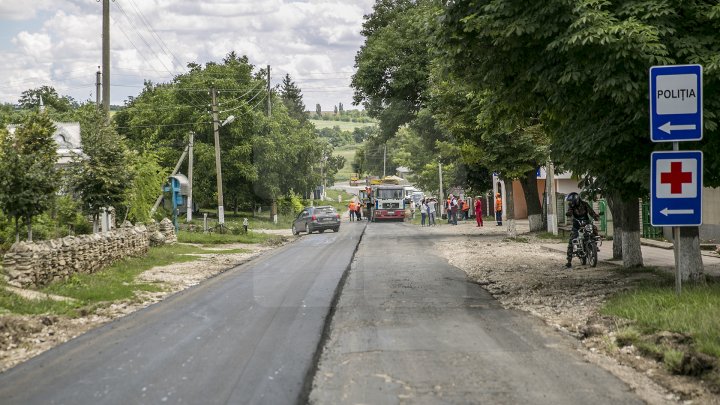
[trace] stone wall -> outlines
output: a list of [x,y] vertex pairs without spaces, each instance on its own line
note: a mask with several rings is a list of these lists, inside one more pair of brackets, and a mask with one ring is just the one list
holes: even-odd
[[131,225],[127,222],[123,227],[103,234],[83,235],[38,242],[16,242],[3,257],[3,272],[8,284],[23,288],[44,286],[54,281],[67,279],[76,273],[93,273],[112,264],[116,261],[129,256],[141,256],[147,253],[152,232],[166,232],[170,234],[164,238],[167,242],[176,241],[174,227],[170,232],[166,229],[158,230],[158,226],[153,224],[148,227]]

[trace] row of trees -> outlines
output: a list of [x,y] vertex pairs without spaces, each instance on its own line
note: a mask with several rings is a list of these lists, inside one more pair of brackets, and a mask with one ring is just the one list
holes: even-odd
[[[524,186],[530,216],[541,214],[535,191],[535,170],[551,158],[559,168],[573,171],[590,196],[599,192],[610,201],[620,249],[613,252],[629,266],[642,264],[639,241],[638,198],[648,196],[649,152],[667,147],[650,143],[648,133],[648,68],[654,65],[696,63],[703,64],[705,95],[717,94],[720,62],[720,7],[716,1],[702,0],[692,2],[639,0],[625,1],[552,0],[534,3],[521,0],[474,0],[459,2],[443,2],[435,0],[379,0],[365,20],[362,33],[366,40],[356,57],[357,73],[353,76],[354,102],[363,104],[370,115],[380,120],[381,142],[397,142],[398,157],[415,171],[450,163],[497,172],[506,180],[519,179]],[[705,97],[705,138],[694,146],[705,151],[705,186],[720,186],[720,139],[718,135],[717,114],[720,97]],[[415,140],[425,153],[415,152],[403,138]],[[684,228],[683,233],[697,238],[697,228]],[[512,217],[512,198],[509,194],[506,209]]]
[[[301,91],[287,75],[281,85],[267,94],[267,71],[255,69],[246,58],[232,52],[220,63],[190,64],[188,73],[175,77],[171,83],[147,83],[139,95],[128,100],[125,106],[108,121],[93,103],[72,104],[66,109],[68,99],[45,87],[28,91],[22,95],[29,105],[19,109],[4,104],[0,109],[0,224],[14,221],[17,240],[19,224],[25,224],[31,240],[33,218],[47,214],[57,219],[70,212],[81,212],[96,220],[104,207],[115,207],[118,219],[145,222],[167,176],[185,148],[190,130],[195,133],[193,199],[201,207],[214,208],[217,200],[213,123],[209,108],[212,88],[217,90],[221,122],[233,114],[235,121],[220,128],[220,139],[225,202],[236,210],[243,206],[252,207],[255,203],[270,204],[287,195],[308,196],[324,177],[332,184],[332,177],[344,164],[344,158],[332,156],[333,146],[328,140],[317,136],[315,129],[307,120]],[[83,151],[67,169],[58,170],[53,121],[80,121]],[[19,124],[12,134],[4,128],[10,123]],[[47,111],[37,112],[40,95]],[[267,108],[269,96],[272,109]]]
[[[271,202],[292,191],[307,196],[315,186],[322,183],[321,175],[331,177],[338,169],[330,172],[319,166],[332,157],[332,147],[325,141],[317,137],[313,126],[308,122],[300,90],[287,75],[279,88],[267,94],[267,72],[263,69],[256,69],[245,56],[241,57],[232,52],[221,63],[191,64],[187,73],[178,76],[170,83],[155,84],[148,82],[141,93],[130,101],[114,118],[118,131],[127,138],[133,149],[141,151],[151,150],[158,154],[163,167],[172,167],[184,149],[190,131],[195,133],[195,173],[193,191],[193,199],[202,206],[211,207],[216,200],[216,189],[214,142],[211,117],[206,106],[211,105],[210,90],[217,89],[221,123],[230,115],[236,116],[234,122],[220,128],[220,140],[225,200],[227,205],[237,210],[244,204],[250,205],[256,202]],[[269,96],[272,109],[267,110]]]
[[[117,207],[121,220],[126,218],[136,221],[148,221],[150,205],[165,177],[165,171],[160,167],[152,154],[139,154],[128,149],[124,138],[111,127],[95,105],[88,103],[69,110],[57,109],[50,103],[46,111],[38,112],[37,108],[0,115],[0,204],[1,218],[13,223],[15,240],[19,239],[20,223],[26,227],[28,240],[33,240],[33,219],[39,216],[50,215],[64,228],[57,237],[66,233],[68,227],[81,227],[84,220],[82,214],[90,216],[96,231],[100,212],[106,207]],[[57,144],[53,137],[56,128],[53,121],[59,121],[60,117],[80,122],[84,154],[75,156],[68,167],[58,167]],[[10,121],[19,122],[13,131],[7,131],[6,124]]]

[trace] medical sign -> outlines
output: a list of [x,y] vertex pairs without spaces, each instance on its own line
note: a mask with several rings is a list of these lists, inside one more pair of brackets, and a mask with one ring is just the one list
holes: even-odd
[[702,151],[664,151],[651,153],[651,225],[656,226],[698,226],[702,224]]
[[702,139],[703,129],[702,90],[702,65],[676,65],[674,66],[655,66],[650,68],[650,117],[651,141],[656,142],[695,141]]

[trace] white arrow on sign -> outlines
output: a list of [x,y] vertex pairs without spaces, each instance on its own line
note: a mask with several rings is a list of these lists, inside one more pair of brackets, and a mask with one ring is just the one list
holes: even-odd
[[658,128],[662,131],[670,135],[672,131],[683,130],[693,130],[697,129],[695,124],[685,125],[672,125],[671,122],[668,122],[663,125],[659,127]]
[[680,209],[672,210],[668,208],[665,208],[659,212],[666,216],[676,214],[690,214],[690,215],[694,214],[694,209]]

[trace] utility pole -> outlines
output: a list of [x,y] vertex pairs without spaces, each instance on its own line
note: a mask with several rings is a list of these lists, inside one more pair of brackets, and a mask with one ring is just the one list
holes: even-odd
[[224,228],[224,211],[223,200],[222,177],[219,134],[219,116],[217,101],[217,94],[216,89],[211,89],[212,99],[212,108],[214,132],[215,154],[216,167],[218,210],[218,223],[221,230]]
[[547,231],[555,235],[558,235],[558,230],[556,216],[555,194],[554,173],[554,165],[552,161],[549,161],[546,169],[546,177],[547,189],[546,193],[547,201]]
[[101,75],[100,66],[98,66],[98,70],[96,73],[96,105],[98,109],[98,111],[101,107],[101,99],[102,101],[101,94],[102,89],[101,82]]
[[443,185],[442,174],[442,164],[440,160],[438,161],[439,177],[439,197],[438,206],[440,213],[440,218],[442,218],[444,204],[442,204],[442,201],[444,201]]
[[187,203],[187,221],[188,223],[192,221],[193,201],[193,176],[194,148],[194,132],[190,131],[189,136],[188,150],[189,154],[188,167],[188,177],[189,185]]
[[272,105],[271,102],[271,68],[269,64],[267,66],[267,117],[271,116]]
[[387,147],[385,142],[384,146],[383,159],[383,177],[387,176],[386,175],[386,151]]
[[110,90],[110,9],[110,0],[103,0],[102,39],[102,98],[103,110],[108,120],[109,120]]

